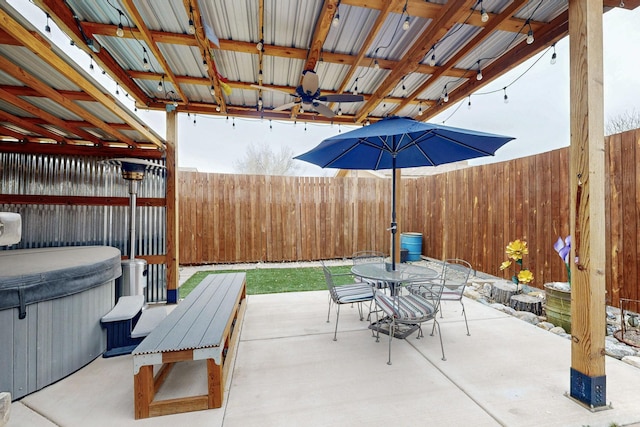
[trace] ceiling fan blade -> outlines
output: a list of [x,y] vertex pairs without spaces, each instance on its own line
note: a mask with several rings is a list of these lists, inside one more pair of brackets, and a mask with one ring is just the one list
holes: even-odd
[[308,70],[303,72],[302,87],[304,93],[313,96],[318,93],[319,83],[319,79],[316,73],[312,70]]
[[316,111],[324,116],[330,118],[334,118],[335,114],[332,110],[325,105],[318,102],[313,102],[313,106]]
[[280,106],[273,109],[273,111],[281,111],[289,109],[299,103],[297,102],[292,102]]
[[359,102],[364,100],[364,97],[362,95],[340,94],[336,94],[334,95],[327,95],[318,97],[317,100],[321,101],[330,102]]
[[250,86],[254,88],[267,91],[276,92],[292,96],[296,96],[296,95],[282,90],[259,85],[251,84]]

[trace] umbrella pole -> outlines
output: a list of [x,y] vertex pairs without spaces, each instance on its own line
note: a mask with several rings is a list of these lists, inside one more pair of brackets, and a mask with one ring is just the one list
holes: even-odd
[[397,230],[396,215],[396,158],[395,153],[392,158],[392,219],[391,223],[392,241],[391,255],[392,261],[392,271],[396,271],[396,241],[397,237],[396,234]]

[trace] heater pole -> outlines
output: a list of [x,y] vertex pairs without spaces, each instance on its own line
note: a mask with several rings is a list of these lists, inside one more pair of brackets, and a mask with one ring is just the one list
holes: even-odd
[[130,205],[130,245],[130,254],[129,259],[131,260],[135,259],[136,239],[136,204],[138,181],[131,179],[129,181]]

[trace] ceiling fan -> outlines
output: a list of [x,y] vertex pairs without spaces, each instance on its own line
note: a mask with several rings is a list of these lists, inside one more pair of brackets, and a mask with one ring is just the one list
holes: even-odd
[[264,90],[284,93],[294,97],[294,101],[280,106],[273,109],[275,111],[280,111],[288,109],[298,105],[305,110],[314,110],[323,115],[329,118],[333,118],[335,114],[331,109],[320,102],[357,102],[365,100],[362,95],[342,94],[324,95],[320,95],[318,74],[311,70],[307,70],[303,72],[302,84],[296,88],[295,93],[290,93],[280,90],[258,85],[251,85],[252,87]]

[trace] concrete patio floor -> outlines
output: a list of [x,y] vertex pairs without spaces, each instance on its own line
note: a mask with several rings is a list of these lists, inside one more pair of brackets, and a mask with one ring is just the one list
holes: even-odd
[[[564,395],[569,389],[570,341],[471,300],[466,300],[471,335],[467,337],[459,303],[444,302],[441,326],[447,360],[442,362],[438,338],[429,336],[430,324],[425,327],[425,338],[417,340],[414,334],[405,340],[393,340],[392,366],[387,365],[387,335],[376,344],[366,321],[360,322],[355,308],[343,305],[337,342],[332,341],[335,316],[326,324],[327,291],[250,296],[236,357],[222,408],[139,420],[133,418],[133,381],[131,356],[95,360],[86,367],[57,383],[13,403],[8,427],[95,426],[274,426],[361,426],[384,425],[411,426],[421,425],[450,426],[617,426],[640,424],[640,369],[607,356],[607,400],[613,408],[593,413]],[[174,370],[161,390],[168,397],[197,389],[205,390],[204,366],[195,362]]]

